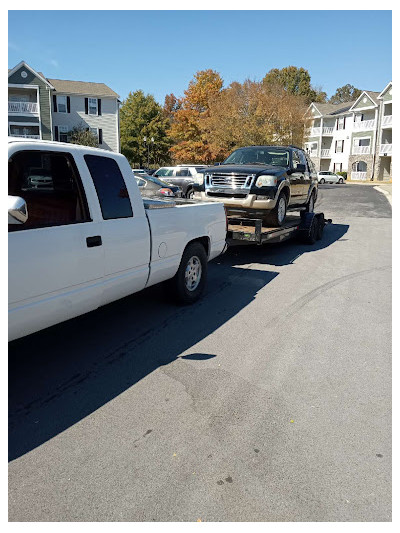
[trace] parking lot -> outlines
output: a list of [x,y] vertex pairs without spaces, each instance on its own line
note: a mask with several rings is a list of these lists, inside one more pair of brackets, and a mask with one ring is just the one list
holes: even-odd
[[211,263],[206,297],[191,307],[179,307],[169,302],[161,287],[154,287],[92,313],[10,344],[9,357],[9,499],[10,521],[385,521],[391,520],[391,208],[385,196],[370,186],[344,185],[320,185],[317,208],[334,221],[314,246],[291,242],[265,247],[235,247]]

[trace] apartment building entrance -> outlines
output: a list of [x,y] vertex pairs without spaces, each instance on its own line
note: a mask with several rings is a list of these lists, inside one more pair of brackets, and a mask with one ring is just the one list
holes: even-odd
[[387,157],[381,156],[379,162],[379,167],[377,180],[382,181],[389,180],[391,176],[391,157]]

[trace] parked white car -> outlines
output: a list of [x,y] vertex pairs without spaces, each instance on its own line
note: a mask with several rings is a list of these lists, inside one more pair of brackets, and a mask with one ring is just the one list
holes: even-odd
[[323,183],[342,184],[344,183],[344,177],[329,171],[321,171],[319,172],[318,173],[318,183],[323,184]]
[[[8,141],[9,173],[8,224],[9,232],[8,256],[9,260],[9,339],[13,340],[93,310],[101,306],[155,284],[168,280],[177,299],[184,303],[192,303],[200,297],[205,287],[208,261],[222,253],[226,246],[226,219],[223,203],[183,203],[179,205],[159,199],[143,199],[125,156],[113,152],[58,142],[35,141],[10,137]],[[46,188],[37,187],[36,179],[39,175],[47,177]]]

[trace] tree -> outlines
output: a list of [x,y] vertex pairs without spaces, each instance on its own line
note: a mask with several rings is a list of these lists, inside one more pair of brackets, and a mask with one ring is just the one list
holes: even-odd
[[232,150],[241,146],[271,144],[302,144],[304,128],[304,115],[306,108],[304,97],[291,94],[281,87],[275,86],[273,90],[263,83],[247,80],[242,84],[234,82],[217,97],[210,101],[209,114],[204,120],[203,130],[210,146],[214,146],[214,152],[219,151],[222,157],[228,155]]
[[[166,116],[161,106],[157,103],[152,95],[146,95],[140,90],[134,92],[130,92],[127,98],[123,102],[120,111],[120,120],[121,152],[125,155],[132,166],[141,166],[146,162],[150,154],[150,164],[161,165],[170,162],[169,150],[171,142],[166,133],[169,126],[169,120]],[[149,140],[154,138],[154,144]]]
[[72,128],[68,135],[68,141],[74,144],[82,145],[92,147],[98,147],[98,141],[97,136],[93,133],[82,123]]
[[176,162],[196,163],[206,163],[215,159],[215,147],[208,142],[203,130],[203,119],[208,116],[209,101],[218,96],[222,89],[223,81],[220,75],[215,71],[208,69],[209,70],[200,71],[195,74],[194,79],[190,81],[188,88],[184,93],[184,97],[180,100],[174,112],[169,133],[175,144],[170,150]]
[[263,84],[272,91],[279,87],[289,94],[304,97],[307,104],[313,101],[326,101],[326,94],[320,89],[316,89],[311,86],[311,77],[308,71],[301,67],[290,66],[280,69],[274,68],[269,71],[262,80]]
[[347,84],[343,86],[338,88],[337,87],[335,94],[330,98],[329,103],[336,104],[353,101],[357,99],[361,94],[362,90],[355,88],[352,84]]

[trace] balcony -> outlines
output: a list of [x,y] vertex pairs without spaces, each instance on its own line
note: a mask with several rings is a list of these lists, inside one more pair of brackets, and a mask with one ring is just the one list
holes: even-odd
[[352,171],[351,174],[351,179],[354,180],[358,180],[365,181],[367,178],[367,172]]
[[38,115],[39,109],[37,102],[9,101],[8,104],[8,113],[19,114],[27,114]]
[[370,154],[370,146],[353,146],[352,153],[354,155],[366,154]]
[[322,128],[322,135],[333,135],[334,128],[333,126],[331,127],[326,126]]
[[375,120],[373,119],[369,120],[365,120],[353,123],[353,129],[356,130],[360,131],[361,130],[373,130],[375,127]]
[[321,133],[321,127],[314,127],[312,128],[311,128],[310,132],[310,136],[319,136]]
[[34,134],[36,135],[30,134],[10,134],[10,137],[28,138],[33,139],[40,139],[40,135]]
[[392,144],[381,144],[380,147],[379,151],[379,155],[384,155],[386,154],[391,156],[392,154]]
[[321,158],[329,158],[331,157],[330,152],[331,151],[329,147],[328,149],[321,149]]
[[392,115],[385,115],[382,117],[382,121],[381,126],[383,127],[392,126]]

